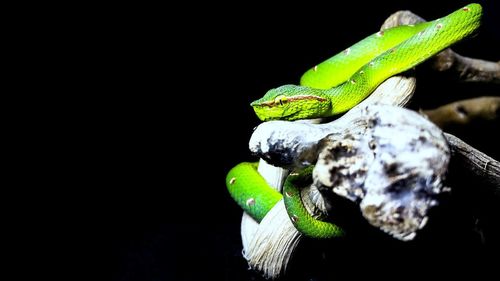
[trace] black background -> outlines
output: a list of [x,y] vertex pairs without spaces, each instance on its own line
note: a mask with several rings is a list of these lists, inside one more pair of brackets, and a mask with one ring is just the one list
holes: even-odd
[[[110,61],[99,70],[108,81],[111,97],[105,101],[110,113],[100,126],[101,130],[95,142],[100,153],[91,172],[100,179],[95,185],[100,207],[98,223],[83,227],[103,243],[98,259],[110,280],[199,280],[213,278],[217,280],[262,280],[259,275],[248,270],[241,253],[239,230],[241,211],[228,195],[223,181],[228,170],[238,162],[256,160],[246,147],[253,128],[260,123],[248,103],[261,96],[270,88],[289,83],[296,83],[305,70],[374,32],[390,14],[398,10],[407,9],[429,20],[444,16],[469,2],[462,1],[424,3],[420,1],[389,3],[374,1],[367,3],[337,1],[323,4],[308,1],[298,4],[287,3],[276,8],[252,3],[224,4],[193,4],[185,10],[165,9],[160,13],[153,7],[126,15],[126,34],[116,35],[113,28],[104,33],[110,38],[119,37],[120,43],[109,49]],[[426,268],[436,269],[441,274],[470,272],[479,275],[492,269],[485,256],[495,244],[479,245],[480,234],[469,230],[480,214],[487,227],[494,219],[488,214],[499,209],[488,199],[459,192],[458,200],[445,201],[446,208],[437,213],[436,223],[431,223],[416,242],[404,243],[394,241],[371,229],[362,227],[363,235],[356,235],[344,242],[306,241],[292,264],[293,270],[286,278],[293,280],[330,280],[339,276],[383,276],[389,265],[383,259],[390,259],[394,272],[425,276]],[[498,86],[461,84],[448,77],[432,73],[424,65],[416,71],[419,78],[413,109],[430,108],[468,96],[472,91],[477,95],[499,95]],[[463,55],[497,61],[500,47],[498,2],[483,0],[484,20],[480,35],[455,45],[454,50]],[[498,125],[481,127],[477,133],[459,136],[499,159],[500,152],[492,145],[499,140],[491,136]],[[426,262],[416,258],[428,254]]]

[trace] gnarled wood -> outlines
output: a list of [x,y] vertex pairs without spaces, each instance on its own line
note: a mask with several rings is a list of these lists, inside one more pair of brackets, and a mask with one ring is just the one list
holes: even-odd
[[[364,216],[375,226],[402,240],[411,240],[417,231],[424,226],[427,220],[427,210],[437,203],[432,196],[447,190],[442,185],[442,176],[447,167],[449,151],[442,133],[421,117],[422,129],[411,131],[417,127],[402,125],[407,117],[391,118],[393,112],[390,106],[404,106],[411,98],[415,89],[415,78],[408,74],[392,77],[379,86],[376,91],[361,103],[336,120],[326,124],[313,124],[307,121],[288,122],[284,121],[274,121],[263,123],[254,131],[249,144],[250,150],[272,165],[292,169],[318,163],[314,173],[315,186],[331,189],[337,194],[358,202]],[[289,230],[289,218],[280,202],[270,212],[270,217],[263,220],[261,225],[246,232],[242,221],[242,235],[246,241],[245,256],[252,268],[259,269],[267,278],[277,278],[285,272],[289,260],[301,238],[295,230]],[[498,83],[499,63],[480,62],[462,57],[448,49],[437,56],[434,62],[438,69],[454,73],[463,81],[477,81]],[[498,162],[449,135],[445,135],[452,155],[466,165],[474,165],[477,176],[485,176],[494,187],[500,182],[498,175]],[[402,24],[413,24],[423,20],[409,11],[401,11],[391,15],[381,29]],[[401,136],[405,134],[384,129],[391,128],[398,130],[403,127],[414,133],[400,147],[397,140],[391,140],[390,136]],[[339,186],[332,169],[336,164],[351,181],[343,186]],[[336,157],[332,151],[339,147],[346,150],[345,158],[333,160],[328,157]],[[373,169],[371,178],[355,177],[365,169]],[[328,212],[322,199],[312,203],[323,212]],[[351,148],[362,152],[362,157],[355,157],[345,144],[350,142]],[[395,191],[418,200],[403,201],[403,197],[393,196]],[[394,146],[385,154],[381,148],[385,145]],[[373,123],[377,116],[387,121],[377,124]],[[311,199],[318,198],[316,190],[310,190]],[[405,180],[409,181],[411,187],[399,186]],[[266,164],[266,170],[281,169]],[[401,115],[418,118],[413,112]],[[379,127],[389,121],[394,125]],[[379,150],[380,155],[375,156],[373,150]],[[378,134],[384,130],[387,138]],[[422,154],[410,154],[416,152],[427,151]],[[417,157],[418,161],[411,161],[411,157]],[[363,189],[356,186],[361,181]],[[267,178],[273,183],[277,179]],[[393,108],[394,112],[404,109]],[[413,155],[406,159],[403,155]],[[377,148],[370,148],[374,143]],[[287,226],[282,226],[283,220]]]

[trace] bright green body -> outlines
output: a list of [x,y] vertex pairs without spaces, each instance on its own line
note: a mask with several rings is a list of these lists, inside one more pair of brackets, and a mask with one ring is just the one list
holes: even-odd
[[334,224],[313,218],[305,208],[301,198],[301,188],[310,184],[312,180],[312,165],[299,173],[293,173],[288,176],[283,186],[284,202],[288,215],[298,231],[311,237],[318,238],[325,238],[338,237],[344,234],[343,230]]
[[[282,199],[282,195],[270,187],[268,185],[264,178],[257,172],[258,163],[253,163],[243,162],[232,168],[226,176],[226,185],[233,199],[253,218],[257,221],[260,222],[267,213],[276,203]],[[265,189],[265,192],[258,192],[260,188]]]
[[471,4],[441,19],[412,26],[399,26],[370,36],[351,47],[315,67],[304,74],[301,80],[302,86],[286,85],[268,91],[262,98],[251,103],[257,116],[264,121],[280,119],[285,120],[291,120],[326,117],[342,113],[352,108],[368,96],[385,80],[394,75],[407,70],[415,66],[451,45],[468,36],[477,30],[480,25],[481,6],[477,4]]
[[[374,34],[309,70],[301,77],[301,86],[287,85],[270,90],[265,96],[251,104],[259,118],[264,121],[279,119],[292,120],[332,116],[349,110],[368,96],[386,79],[415,66],[451,45],[472,34],[478,29],[482,12],[481,5],[471,4],[441,19],[412,26],[400,26]],[[230,170],[226,180],[226,184],[231,195],[246,212],[259,221],[283,197],[279,193],[271,189],[256,170],[256,164],[243,163]],[[317,238],[326,238],[342,235],[342,231],[335,225],[312,218],[303,206],[300,196],[300,189],[308,175],[308,170],[288,177],[284,186],[284,202],[290,218],[298,230],[309,236]]]
[[335,225],[318,220],[312,217],[304,207],[300,195],[300,188],[305,184],[310,184],[312,168],[306,169],[298,174],[292,174],[288,176],[284,184],[283,194],[285,194],[284,198],[280,193],[269,187],[264,178],[258,173],[257,169],[258,163],[252,163],[244,162],[237,165],[230,170],[226,177],[226,185],[232,197],[251,217],[260,222],[270,209],[279,201],[283,198],[287,210],[293,223],[299,231],[309,236],[317,238],[326,238],[344,235],[343,231]]
[[375,57],[392,48],[429,26],[433,22],[425,22],[413,26],[405,25],[385,30],[371,35],[332,57],[312,68],[302,75],[300,82],[301,85],[313,88],[322,89],[329,89],[337,86],[348,80],[355,72],[368,63]]

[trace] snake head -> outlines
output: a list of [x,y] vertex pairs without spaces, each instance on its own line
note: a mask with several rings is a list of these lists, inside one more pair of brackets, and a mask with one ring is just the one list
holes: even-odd
[[285,85],[283,86],[269,90],[263,97],[250,103],[259,119],[263,121],[276,120],[291,120],[318,118],[326,115],[331,109],[331,101],[319,90],[301,86],[291,85]]

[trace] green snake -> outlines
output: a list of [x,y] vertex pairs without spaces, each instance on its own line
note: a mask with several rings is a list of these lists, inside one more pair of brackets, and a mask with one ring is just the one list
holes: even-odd
[[286,179],[284,185],[284,197],[278,192],[270,187],[262,176],[258,173],[257,169],[258,163],[252,163],[244,162],[237,165],[228,172],[226,179],[226,184],[230,194],[233,198],[251,217],[260,222],[271,208],[279,201],[283,198],[288,213],[292,222],[299,231],[311,237],[320,238],[327,238],[339,236],[343,235],[343,230],[331,223],[318,220],[312,217],[302,204],[302,200],[300,196],[300,188],[306,183],[310,183],[312,170],[312,166],[305,169],[297,173],[290,174]]
[[[444,17],[430,22],[400,26],[375,33],[307,71],[301,78],[300,85],[286,85],[270,90],[261,98],[250,104],[261,121],[278,120],[292,120],[328,117],[345,112],[359,103],[369,95],[387,78],[410,69],[446,48],[476,32],[480,25],[482,10],[480,4],[470,4]],[[259,222],[272,207],[283,198],[289,217],[298,230],[308,236],[316,238],[328,238],[343,235],[343,230],[333,224],[313,218],[304,207],[300,194],[300,188],[310,177],[311,169],[307,169],[290,174],[286,179],[283,189],[284,199],[281,194],[270,187],[257,171],[257,164],[249,163],[241,163],[231,169],[226,178],[226,186],[233,199],[251,216]]]

